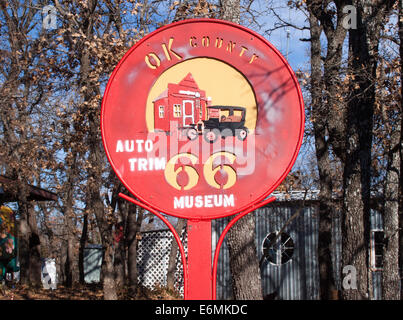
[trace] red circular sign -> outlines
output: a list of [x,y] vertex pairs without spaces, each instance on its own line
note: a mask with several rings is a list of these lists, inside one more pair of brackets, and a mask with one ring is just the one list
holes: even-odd
[[128,51],[115,69],[107,85],[102,106],[101,127],[104,146],[109,160],[118,177],[133,195],[158,211],[181,218],[198,219],[212,219],[235,214],[260,201],[269,195],[287,175],[295,161],[303,138],[304,122],[304,109],[302,95],[296,77],[287,62],[275,48],[261,36],[244,27],[223,21],[208,19],[194,19],[172,24],[159,29],[144,38]]

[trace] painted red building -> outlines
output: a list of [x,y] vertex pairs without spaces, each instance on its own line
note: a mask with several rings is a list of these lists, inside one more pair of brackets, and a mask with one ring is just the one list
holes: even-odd
[[184,79],[177,84],[169,83],[167,89],[163,92],[153,101],[154,111],[154,129],[157,130],[170,131],[170,121],[176,122],[179,128],[188,126],[199,123],[203,120],[207,120],[207,112],[206,107],[211,105],[211,98],[206,96],[206,92],[200,89],[190,72]]

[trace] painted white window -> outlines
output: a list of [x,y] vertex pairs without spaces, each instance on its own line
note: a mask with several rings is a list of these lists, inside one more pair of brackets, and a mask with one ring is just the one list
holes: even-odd
[[164,116],[164,106],[160,105],[159,108],[159,118],[164,118],[165,114]]
[[177,117],[181,117],[181,105],[179,104],[174,104],[173,107],[173,111],[174,117],[179,118]]

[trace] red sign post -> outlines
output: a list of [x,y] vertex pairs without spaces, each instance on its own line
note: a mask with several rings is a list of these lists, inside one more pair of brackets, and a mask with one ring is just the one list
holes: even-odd
[[[212,19],[194,19],[172,24],[159,29],[144,38],[128,51],[113,72],[105,91],[102,107],[101,129],[105,150],[112,167],[124,185],[136,198],[124,197],[161,217],[172,231],[173,227],[159,212],[188,220],[188,256],[186,262],[182,244],[178,243],[181,251],[185,277],[185,299],[215,299],[215,276],[219,247],[217,245],[212,268],[211,263],[211,220],[240,213],[227,227],[220,239],[220,246],[227,231],[239,218],[257,208],[274,200],[267,197],[287,175],[296,159],[303,138],[304,120],[304,105],[298,82],[289,65],[277,50],[261,36],[239,25]],[[178,235],[174,233],[176,241],[180,242]]]

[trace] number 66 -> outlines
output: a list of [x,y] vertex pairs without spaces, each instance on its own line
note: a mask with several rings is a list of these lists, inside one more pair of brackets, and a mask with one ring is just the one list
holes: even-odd
[[[193,165],[197,163],[197,158],[195,155],[187,153],[180,153],[171,158],[167,163],[164,173],[165,178],[168,183],[177,190],[181,190],[181,186],[177,183],[177,177],[180,172],[185,171],[188,176],[188,183],[182,188],[185,190],[189,190],[198,184],[199,175],[195,168],[189,165],[184,165],[175,170],[175,165],[180,157],[188,158]],[[236,159],[235,155],[231,153],[223,151],[221,151],[211,155],[204,164],[203,170],[203,174],[207,183],[211,186],[217,189],[221,189],[221,185],[217,183],[214,177],[218,171],[223,170],[227,173],[227,182],[222,187],[223,189],[227,189],[233,186],[236,182],[236,171],[229,165],[221,165],[213,168],[213,164],[215,159],[222,156],[228,159],[232,165]]]

